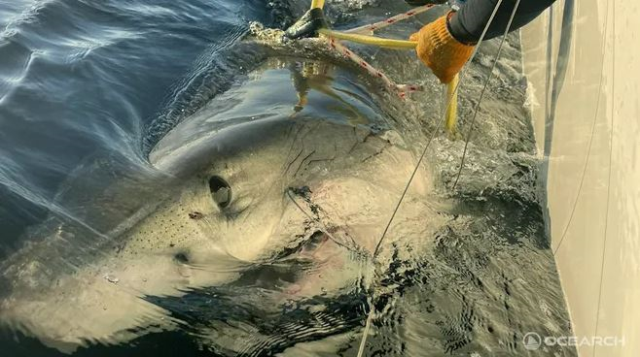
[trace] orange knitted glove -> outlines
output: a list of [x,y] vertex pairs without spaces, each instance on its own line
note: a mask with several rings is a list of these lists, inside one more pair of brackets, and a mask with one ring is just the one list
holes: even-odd
[[461,43],[454,38],[450,33],[447,27],[447,19],[454,14],[450,13],[425,26],[418,32],[411,35],[410,40],[418,42],[416,50],[418,56],[422,62],[431,69],[434,74],[439,78],[441,82],[446,84],[452,81],[455,76],[462,68],[468,60],[473,52],[474,46]]

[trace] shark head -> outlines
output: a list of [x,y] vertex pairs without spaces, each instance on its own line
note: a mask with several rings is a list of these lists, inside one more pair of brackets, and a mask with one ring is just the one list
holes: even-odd
[[[38,337],[47,344],[63,350],[71,350],[88,342],[117,343],[135,338],[143,331],[175,328],[184,323],[168,301],[198,292],[241,290],[243,295],[236,298],[256,304],[255,309],[275,316],[293,302],[327,307],[326,299],[360,293],[372,274],[374,253],[382,235],[417,163],[416,155],[393,129],[374,122],[352,121],[381,113],[367,98],[352,96],[348,102],[334,91],[338,86],[316,78],[306,90],[313,94],[313,83],[320,83],[318,107],[311,105],[290,115],[290,105],[281,105],[264,86],[271,80],[267,70],[257,79],[243,82],[184,120],[160,140],[149,155],[151,165],[165,178],[155,201],[129,225],[76,266],[61,273],[45,259],[25,253],[3,272],[3,277],[12,281],[12,292],[0,302],[0,316],[3,321]],[[385,246],[417,241],[436,225],[429,197],[433,184],[428,167],[421,164],[385,240]],[[211,320],[227,312],[219,305],[210,305],[205,315]],[[255,103],[275,100],[266,111]],[[333,116],[325,113],[333,105]]]

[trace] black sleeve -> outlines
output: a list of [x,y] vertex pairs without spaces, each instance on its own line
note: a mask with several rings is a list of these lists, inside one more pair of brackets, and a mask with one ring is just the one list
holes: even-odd
[[[463,43],[473,44],[477,42],[481,35],[498,1],[499,0],[467,0],[465,4],[449,20],[449,29],[454,38]],[[510,31],[513,31],[527,24],[555,2],[555,0],[521,0],[513,21]],[[503,0],[501,5],[487,32],[485,39],[490,39],[502,35],[506,29],[508,23],[516,3],[516,0]]]

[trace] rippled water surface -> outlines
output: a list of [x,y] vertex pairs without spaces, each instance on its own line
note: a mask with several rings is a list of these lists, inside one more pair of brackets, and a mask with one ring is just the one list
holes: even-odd
[[[522,340],[526,332],[564,336],[571,331],[545,229],[537,184],[537,165],[527,109],[526,78],[522,76],[518,35],[510,34],[494,80],[480,108],[465,167],[457,187],[453,187],[465,142],[441,130],[443,89],[410,52],[351,47],[400,83],[419,83],[426,90],[404,101],[383,88],[382,83],[314,41],[283,45],[249,33],[251,21],[279,30],[288,27],[308,6],[308,1],[195,0],[185,1],[93,0],[0,0],[0,348],[5,356],[111,356],[152,355],[233,356],[237,355],[356,356],[368,315],[372,318],[365,356],[527,356]],[[338,28],[371,22],[406,9],[399,1],[329,1],[327,14]],[[460,86],[460,129],[468,134],[472,113],[499,42],[484,43]],[[428,152],[376,258],[373,252],[425,144]],[[443,8],[382,33],[387,36],[404,37],[442,12]],[[574,356],[573,349],[539,350],[535,355]]]

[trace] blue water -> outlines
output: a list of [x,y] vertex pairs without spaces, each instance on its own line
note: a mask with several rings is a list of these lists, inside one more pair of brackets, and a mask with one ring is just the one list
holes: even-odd
[[189,80],[195,80],[216,60],[216,53],[236,41],[247,29],[249,20],[257,20],[271,26],[284,26],[290,19],[288,5],[279,2],[202,0],[190,1],[126,1],[2,0],[0,6],[0,220],[4,249],[13,244],[26,225],[40,220],[51,207],[54,196],[61,182],[85,159],[92,156],[116,155],[132,161],[145,161],[144,132],[180,94],[176,92],[186,88]]

